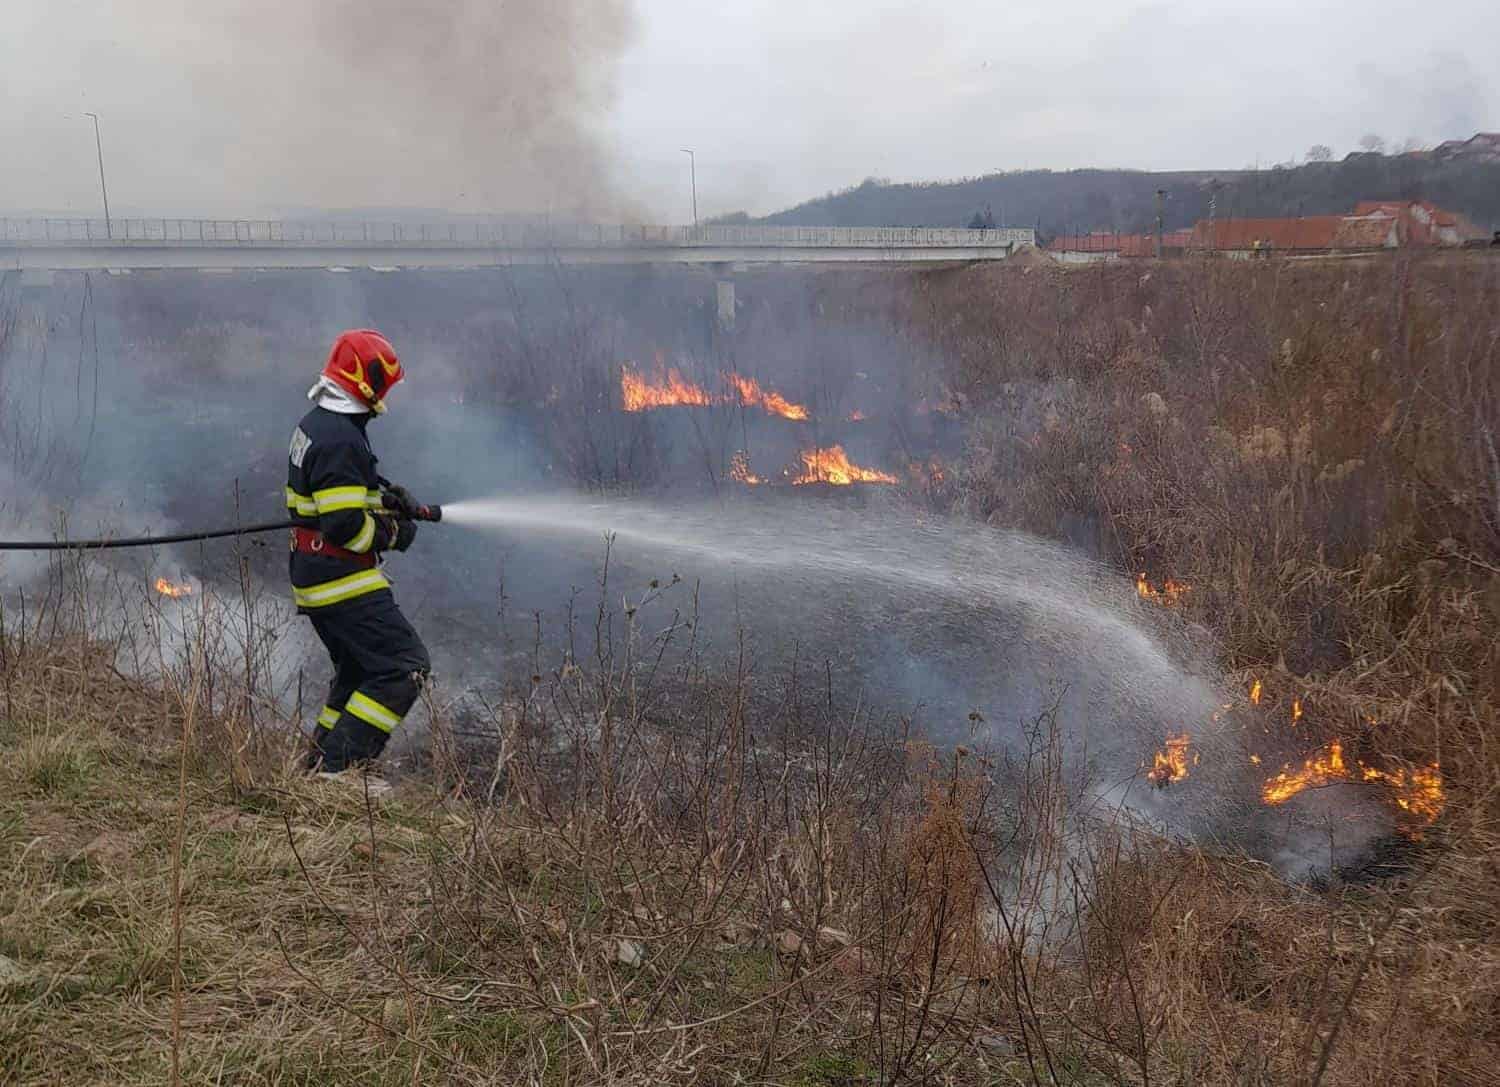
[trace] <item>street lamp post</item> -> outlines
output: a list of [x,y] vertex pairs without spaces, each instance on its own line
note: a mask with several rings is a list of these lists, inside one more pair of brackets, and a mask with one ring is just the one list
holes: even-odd
[[102,153],[102,144],[99,127],[99,118],[97,114],[88,111],[85,115],[93,119],[96,138],[96,147],[106,223],[106,230],[107,238],[112,238],[112,228],[108,202],[107,191]]
[[689,149],[680,149],[685,153],[689,155],[690,161],[690,168],[692,199],[693,224],[695,231],[698,226],[698,214],[696,196],[696,180],[695,157],[694,152]]

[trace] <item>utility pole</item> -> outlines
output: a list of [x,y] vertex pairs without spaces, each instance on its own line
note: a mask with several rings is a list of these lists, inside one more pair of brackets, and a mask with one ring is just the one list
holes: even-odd
[[1155,258],[1160,261],[1163,257],[1163,230],[1165,189],[1158,189],[1155,194],[1156,198],[1155,241]]
[[1216,222],[1217,200],[1218,191],[1221,187],[1221,182],[1215,177],[1209,184],[1210,193],[1209,210],[1209,247],[1210,251],[1216,252],[1218,247],[1217,243]]
[[680,149],[685,153],[689,155],[690,161],[690,171],[692,191],[692,203],[693,225],[696,231],[698,225],[698,214],[696,196],[696,181],[695,158],[694,152],[689,149]]
[[103,199],[107,238],[112,238],[112,230],[105,179],[104,166],[102,156],[102,142],[100,137],[99,118],[97,114],[88,111],[85,115],[93,119],[96,138],[96,147]]

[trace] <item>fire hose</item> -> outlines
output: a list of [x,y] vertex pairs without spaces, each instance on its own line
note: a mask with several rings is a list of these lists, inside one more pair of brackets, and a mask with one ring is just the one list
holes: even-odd
[[[296,523],[290,519],[236,527],[198,532],[119,538],[103,538],[87,540],[0,541],[0,551],[96,550],[154,546],[257,534],[294,527]],[[441,506],[434,504],[418,504],[399,511],[402,515],[413,521],[440,522],[442,517]]]

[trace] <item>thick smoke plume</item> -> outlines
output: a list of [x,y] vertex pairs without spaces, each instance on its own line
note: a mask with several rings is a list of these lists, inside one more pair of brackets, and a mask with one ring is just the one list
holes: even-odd
[[[74,6],[37,5],[28,28],[28,54],[49,58],[46,68],[17,57],[8,74],[8,99],[33,106],[25,131],[28,146],[49,143],[48,123],[60,126],[53,137],[76,158],[80,133],[47,116],[73,107],[104,114],[113,195],[120,204],[171,213],[170,202],[211,202],[220,214],[249,214],[251,209],[434,208],[579,216],[619,215],[622,203],[613,193],[598,125],[613,100],[616,62],[632,36],[634,21],[630,0],[368,0],[228,0],[215,4],[152,0],[80,14]],[[75,176],[71,156],[66,171],[44,145],[34,159],[37,179]],[[58,56],[76,57],[76,68],[54,62]]]

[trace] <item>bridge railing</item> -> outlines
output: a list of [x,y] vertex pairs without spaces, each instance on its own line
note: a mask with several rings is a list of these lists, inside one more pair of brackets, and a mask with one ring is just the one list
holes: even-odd
[[591,249],[665,247],[1002,248],[1035,243],[1031,229],[866,228],[751,226],[662,226],[510,221],[472,221],[440,223],[416,223],[393,221],[334,221],[150,218],[80,219],[56,218],[0,218],[0,245],[46,246],[157,245],[193,247],[202,246],[470,247],[528,249]]

